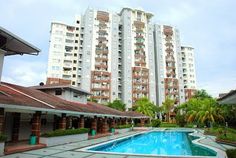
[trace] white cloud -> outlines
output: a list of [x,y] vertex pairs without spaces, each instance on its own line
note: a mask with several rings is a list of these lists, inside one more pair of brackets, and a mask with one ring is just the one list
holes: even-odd
[[5,73],[4,71],[2,78],[2,81],[20,85],[25,86],[29,86],[36,85],[43,81],[44,82],[45,82],[46,76],[45,69],[46,71],[46,64],[43,62],[39,62],[35,61],[33,62],[21,60],[19,60],[14,63],[15,64],[9,64],[8,65],[9,61],[4,62],[4,66],[8,66],[5,70],[4,68]]
[[202,81],[200,85],[199,83],[198,89],[204,89],[210,94],[215,97],[218,97],[219,93],[226,93],[233,89],[236,89],[236,72],[235,72],[230,76],[222,76],[214,77],[209,75],[208,77],[209,79],[210,80]]

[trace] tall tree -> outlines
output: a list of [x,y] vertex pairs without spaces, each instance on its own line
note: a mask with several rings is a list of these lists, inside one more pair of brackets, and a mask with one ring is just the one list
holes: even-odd
[[220,122],[224,121],[224,119],[221,108],[217,104],[216,100],[212,98],[207,98],[201,99],[197,98],[193,98],[188,101],[187,104],[188,105],[186,109],[186,116],[187,122],[191,123],[194,122],[203,124],[208,125],[215,122]]
[[206,90],[202,89],[200,90],[198,90],[196,91],[194,96],[192,97],[195,98],[203,99],[206,98],[212,98],[212,96],[207,93]]
[[126,105],[120,100],[119,99],[115,99],[113,102],[109,102],[107,105],[107,106],[112,108],[115,109],[122,111],[125,111],[126,107]]
[[152,117],[153,118],[155,117],[156,113],[158,110],[157,106],[155,105],[151,102],[150,102],[148,98],[144,97],[136,101],[133,109],[136,111],[148,116]]
[[162,106],[163,106],[164,113],[165,112],[167,117],[166,118],[167,120],[165,121],[170,122],[170,113],[173,108],[174,108],[175,102],[175,101],[171,99],[168,97],[167,97],[165,101],[165,103],[164,101]]

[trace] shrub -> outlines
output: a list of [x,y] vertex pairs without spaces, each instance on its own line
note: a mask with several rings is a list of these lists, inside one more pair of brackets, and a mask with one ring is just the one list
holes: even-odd
[[185,119],[185,115],[183,115],[177,114],[176,117],[176,122],[180,127],[184,127],[186,125],[187,121]]
[[148,124],[143,125],[146,127],[152,127],[152,124],[150,123]]
[[176,124],[170,123],[166,123],[162,122],[160,126],[161,127],[180,127]]
[[73,129],[61,130],[57,130],[50,132],[45,133],[40,136],[47,137],[54,137],[59,136],[72,135],[79,134],[88,133],[89,131],[89,129],[85,128],[81,128],[77,129]]
[[236,158],[236,149],[230,149],[226,150],[226,151],[228,158]]
[[223,134],[224,130],[223,128],[219,128],[217,129],[218,133],[219,134],[221,134],[219,135]]
[[151,122],[152,127],[159,127],[161,123],[162,122],[158,119],[153,119]]
[[2,134],[0,134],[0,142],[5,142],[7,140],[7,136]]
[[128,124],[124,125],[119,125],[114,128],[118,129],[129,128],[131,128],[132,125],[131,124]]

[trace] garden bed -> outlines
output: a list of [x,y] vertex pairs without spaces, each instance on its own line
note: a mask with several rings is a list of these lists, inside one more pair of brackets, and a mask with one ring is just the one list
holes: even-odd
[[79,129],[75,129],[63,130],[58,130],[50,132],[43,134],[41,138],[40,139],[40,143],[45,144],[47,145],[45,146],[52,146],[64,144],[69,143],[81,141],[86,140],[88,140],[88,131],[90,130],[83,128]]
[[219,143],[225,144],[233,146],[236,146],[236,142],[231,141],[227,140],[223,140],[223,139],[216,138],[216,142]]
[[121,133],[125,133],[131,131],[131,125],[129,124],[125,125],[120,125],[115,128],[115,132]]
[[231,128],[229,128],[225,129],[220,127],[218,128],[214,128],[206,129],[204,133],[204,134],[211,135],[217,136],[216,137],[216,141],[220,143],[227,144],[231,145],[236,146],[236,130]]

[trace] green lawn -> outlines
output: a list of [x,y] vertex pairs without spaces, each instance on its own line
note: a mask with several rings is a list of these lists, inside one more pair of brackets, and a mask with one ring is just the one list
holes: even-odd
[[[205,134],[207,134],[217,136],[218,139],[226,140],[227,141],[231,141],[235,143],[236,143],[236,130],[231,128],[227,128],[226,131],[224,128],[220,128],[221,127],[217,128],[212,128],[205,130]],[[226,132],[226,136],[225,134]]]

